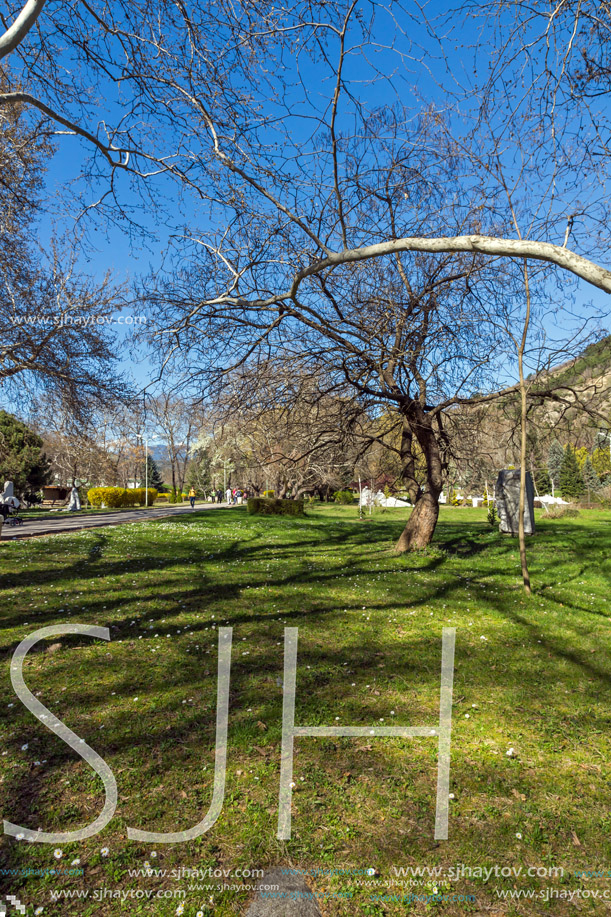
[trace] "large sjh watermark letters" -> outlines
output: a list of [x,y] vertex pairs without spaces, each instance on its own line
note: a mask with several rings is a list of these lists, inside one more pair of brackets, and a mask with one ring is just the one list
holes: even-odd
[[66,624],[41,628],[25,639],[19,644],[11,660],[10,676],[13,687],[17,695],[27,709],[44,725],[65,742],[96,771],[103,781],[106,797],[102,812],[91,824],[75,831],[61,833],[36,831],[4,821],[4,833],[33,842],[51,843],[55,844],[79,841],[99,833],[111,820],[115,812],[118,798],[116,781],[113,772],[104,759],[100,756],[39,701],[28,689],[23,678],[23,662],[30,649],[40,641],[46,638],[70,634],[84,635],[110,641],[109,628],[75,624]]
[[219,648],[216,729],[214,787],[212,801],[207,814],[198,824],[187,830],[165,833],[151,832],[128,828],[128,837],[133,840],[160,843],[177,843],[192,840],[205,833],[215,824],[221,812],[224,798],[226,773],[229,694],[232,638],[232,627],[220,627],[218,635],[218,644]]
[[298,628],[285,628],[285,647],[283,701],[283,722],[278,826],[277,837],[287,841],[291,836],[291,816],[293,753],[294,739],[299,736],[322,737],[334,736],[361,737],[411,737],[438,736],[438,773],[435,830],[435,839],[447,839],[448,829],[451,724],[455,637],[455,628],[443,628],[442,637],[441,689],[439,727],[434,729],[427,727],[295,727],[295,710]]
[[[285,643],[281,761],[279,797],[278,838],[287,841],[291,836],[291,812],[294,740],[300,736],[319,737],[337,736],[352,737],[436,737],[438,741],[438,761],[435,839],[444,841],[448,836],[450,756],[455,639],[455,628],[443,628],[439,723],[438,727],[308,727],[295,725],[295,714],[298,628],[285,628]],[[100,756],[39,701],[28,689],[23,678],[23,662],[30,649],[45,638],[74,634],[110,640],[109,628],[75,624],[65,624],[39,629],[19,644],[11,661],[11,679],[15,692],[25,706],[37,719],[71,747],[102,779],[105,791],[105,802],[101,814],[85,828],[63,833],[36,831],[4,821],[4,833],[26,841],[57,844],[82,840],[100,832],[112,820],[117,804],[117,786],[112,770]],[[154,843],[178,843],[192,840],[210,830],[220,816],[224,799],[226,775],[232,637],[232,627],[220,627],[218,631],[218,674],[214,784],[211,804],[204,818],[194,826],[185,830],[165,833],[128,828],[128,839]]]

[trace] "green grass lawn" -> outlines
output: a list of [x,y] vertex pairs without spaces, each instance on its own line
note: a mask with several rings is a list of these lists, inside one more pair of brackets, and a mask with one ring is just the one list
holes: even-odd
[[[609,761],[611,512],[585,511],[578,518],[542,521],[528,548],[535,595],[528,599],[521,590],[517,542],[488,527],[483,509],[443,508],[433,548],[418,555],[398,556],[391,550],[405,520],[404,510],[379,511],[359,523],[355,507],[312,508],[305,518],[249,517],[243,508],[1,544],[3,690],[0,703],[0,798],[3,819],[45,832],[74,830],[94,820],[104,804],[103,784],[90,767],[30,714],[13,694],[8,672],[11,655],[22,638],[43,626],[72,622],[109,626],[111,642],[69,636],[39,644],[23,668],[28,688],[109,763],[118,782],[119,802],[115,817],[103,832],[81,843],[54,846],[0,838],[0,887],[47,915],[175,914],[182,901],[186,917],[242,914],[248,899],[248,878],[227,878],[228,890],[203,887],[214,882],[169,874],[180,867],[234,870],[284,865],[306,870],[376,870],[372,877],[320,874],[309,879],[325,916],[407,914],[551,914],[606,913],[610,901],[583,896],[583,891],[606,893],[611,880],[574,875],[581,870],[611,870]],[[299,627],[296,721],[298,725],[438,725],[442,627],[456,627],[449,840],[434,841],[437,744],[435,739],[297,738],[295,744],[292,837],[287,843],[276,839],[282,715],[283,627]],[[211,803],[214,767],[217,631],[220,624],[233,626],[227,779],[222,815],[208,833],[189,843],[152,845],[127,840],[127,828],[177,832],[199,823]],[[523,870],[523,876],[401,879],[393,869],[456,866]],[[432,894],[474,895],[475,901],[382,901],[380,895]],[[7,874],[6,870],[51,869],[82,868],[83,876]],[[498,897],[503,892],[549,889],[559,897],[521,900]],[[526,877],[528,867],[562,867],[564,876]],[[90,897],[53,902],[52,892],[89,891]],[[167,875],[129,876],[147,864]],[[137,891],[166,895],[147,902]]]
[[60,507],[51,509],[47,508],[34,507],[27,509],[20,509],[18,514],[25,519],[40,520],[77,516],[79,515],[98,514],[102,514],[114,512],[121,512],[140,507],[103,508],[87,507],[83,507],[79,510],[69,512]]

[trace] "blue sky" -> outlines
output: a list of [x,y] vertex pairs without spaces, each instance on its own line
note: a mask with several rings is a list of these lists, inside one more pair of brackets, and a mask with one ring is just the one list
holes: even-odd
[[[74,224],[75,207],[64,205],[76,189],[84,194],[86,203],[96,199],[95,188],[88,191],[82,183],[71,184],[81,172],[86,173],[89,151],[82,140],[72,137],[60,137],[58,150],[50,163],[47,178],[49,205],[47,215],[40,221],[40,242],[45,248],[53,232],[79,233],[82,228],[86,230],[79,259],[81,270],[99,279],[110,269],[117,282],[134,283],[138,278],[159,267],[168,241],[169,230],[158,212],[151,212],[128,188],[122,177],[118,178],[123,204],[132,208],[135,217],[150,235],[146,240],[130,235],[122,228],[99,219]],[[443,108],[444,102],[436,79],[450,82],[449,70],[459,73],[466,84],[473,75],[473,54],[470,47],[475,37],[472,24],[461,30],[453,40],[444,43],[449,69],[440,63],[439,46],[422,25],[411,23],[408,37],[399,38],[391,32],[389,16],[380,25],[378,39],[381,46],[397,39],[401,50],[405,52],[405,71],[401,80],[396,72],[400,61],[396,53],[381,49],[372,56],[381,70],[395,74],[393,81],[396,91],[401,84],[408,101],[416,103],[417,96],[435,101]],[[117,342],[126,348],[123,367],[139,387],[146,385],[155,374],[154,366],[144,345],[127,352],[134,336],[129,328],[116,326]],[[207,228],[207,218],[188,200],[179,205],[167,181],[156,182],[165,198],[165,216],[168,223],[193,222]],[[373,87],[366,87],[362,61],[358,60],[347,68],[354,78],[362,80],[359,91],[362,99],[372,106],[389,101],[389,84],[381,83]],[[584,313],[590,301],[601,310],[608,310],[607,296],[582,284],[577,293],[577,311]],[[320,88],[327,96],[329,83],[317,85],[317,73],[311,64],[305,64],[302,75],[315,93]],[[94,87],[107,100],[110,117],[118,115],[113,86],[101,85]],[[429,56],[422,65],[414,60],[418,47],[423,47]],[[445,2],[433,5],[436,14],[449,11],[452,5]],[[295,119],[293,137],[307,128]],[[417,93],[410,87],[417,70]],[[41,28],[45,27],[43,14]]]

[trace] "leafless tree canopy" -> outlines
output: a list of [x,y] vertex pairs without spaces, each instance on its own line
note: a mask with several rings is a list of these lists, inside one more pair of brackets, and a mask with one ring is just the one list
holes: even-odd
[[120,302],[119,291],[108,277],[101,283],[93,283],[75,270],[75,252],[62,245],[45,254],[37,244],[35,225],[45,165],[51,153],[48,133],[38,121],[28,125],[20,106],[0,108],[0,381],[4,392],[25,399],[45,389],[53,388],[72,404],[73,411],[82,417],[92,404],[119,397],[126,392],[114,369],[118,348],[110,318]]
[[[94,7],[86,2],[43,6],[31,0],[0,43],[8,63],[0,106],[24,105],[64,133],[74,134],[89,152],[82,212],[134,224],[133,193],[139,193],[149,209],[141,231],[151,232],[151,213],[172,232],[166,258],[144,293],[158,322],[162,365],[175,365],[203,384],[241,368],[250,372],[279,353],[301,371],[309,359],[331,392],[343,385],[372,403],[373,416],[386,404],[401,419],[403,478],[417,504],[402,547],[425,545],[435,526],[438,494],[451,451],[443,414],[453,407],[496,397],[512,321],[523,316],[522,261],[549,266],[540,296],[550,298],[549,278],[576,277],[611,293],[611,273],[598,262],[608,243],[607,149],[594,116],[582,117],[574,105],[605,82],[604,21],[593,1],[540,5],[491,3],[471,7],[481,33],[466,54],[451,46],[465,35],[448,30],[436,13],[411,3],[335,2],[252,3],[116,2]],[[544,321],[535,326],[537,366],[550,358]],[[414,471],[417,454],[426,457],[425,482]],[[474,55],[475,78],[465,69],[468,55]],[[576,46],[582,47],[581,65],[574,63]]]

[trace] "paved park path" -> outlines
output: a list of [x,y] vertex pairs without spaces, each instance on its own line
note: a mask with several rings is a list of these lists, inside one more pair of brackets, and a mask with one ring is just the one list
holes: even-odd
[[4,524],[1,535],[1,541],[67,532],[157,519],[192,513],[197,511],[227,508],[226,504],[203,504],[199,503],[193,511],[189,504],[170,505],[97,514],[93,513],[80,515],[62,511],[51,512],[44,518],[25,519],[23,525],[13,526]]

